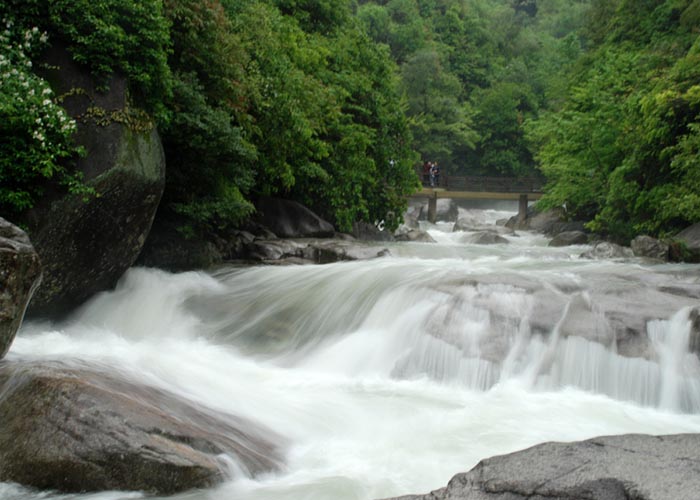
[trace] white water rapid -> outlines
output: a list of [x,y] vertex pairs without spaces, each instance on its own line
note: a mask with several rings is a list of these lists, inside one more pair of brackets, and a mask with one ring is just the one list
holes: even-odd
[[[246,477],[232,464],[230,480],[216,488],[174,496],[175,500],[367,500],[428,491],[445,485],[453,474],[470,469],[482,458],[514,451],[548,440],[568,441],[620,433],[663,434],[700,431],[700,362],[688,349],[691,326],[687,313],[700,296],[700,266],[661,264],[639,261],[592,261],[578,257],[587,247],[548,248],[546,237],[524,232],[506,236],[510,244],[481,246],[462,243],[465,233],[451,233],[451,222],[426,227],[437,243],[388,243],[392,256],[369,261],[297,266],[223,267],[214,271],[171,274],[153,269],[129,270],[115,290],[98,296],[61,324],[25,323],[8,356],[10,360],[61,360],[66,363],[90,362],[150,385],[164,388],[194,403],[259,422],[287,439],[284,471],[256,478]],[[0,483],[0,500],[109,500],[146,498],[140,493],[108,492],[67,496]],[[489,223],[508,215],[500,211],[461,212]]]

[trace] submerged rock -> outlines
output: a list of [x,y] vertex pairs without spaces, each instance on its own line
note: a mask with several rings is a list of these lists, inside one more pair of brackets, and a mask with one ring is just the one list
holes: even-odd
[[508,244],[509,241],[495,232],[487,231],[481,231],[473,234],[466,235],[460,240],[464,243],[471,244],[487,245],[498,244]]
[[418,229],[409,229],[406,231],[397,232],[394,237],[396,241],[405,241],[418,242],[435,243],[435,241],[429,233],[425,231]]
[[170,494],[195,488],[208,487],[226,478],[227,460],[234,460],[241,469],[251,475],[277,469],[281,463],[280,447],[282,440],[271,431],[241,418],[201,408],[162,390],[140,385],[112,374],[102,373],[89,367],[69,368],[56,363],[17,362],[0,364],[0,480],[37,488],[73,492],[112,490],[139,490],[161,494]]
[[26,233],[16,226],[0,217],[0,359],[4,357],[8,350],[22,321],[28,304],[41,279],[41,266],[39,257],[32,246]]
[[630,258],[634,256],[634,255],[631,249],[627,247],[623,247],[617,244],[603,241],[595,244],[593,248],[581,254],[581,258],[596,259],[611,259]]
[[602,437],[571,443],[546,443],[518,452],[483,460],[469,472],[455,475],[446,487],[425,495],[413,495],[398,497],[393,500],[598,500],[695,500],[700,490],[700,477],[696,470],[700,457],[700,435],[696,434],[663,436],[629,435]]
[[464,231],[480,231],[493,232],[499,234],[505,234],[512,235],[516,232],[511,228],[506,227],[503,225],[486,225],[474,218],[469,217],[465,217],[459,219],[454,225],[452,230],[453,232]]

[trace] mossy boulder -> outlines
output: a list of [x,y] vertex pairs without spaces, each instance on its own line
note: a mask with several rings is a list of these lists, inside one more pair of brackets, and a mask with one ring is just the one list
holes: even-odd
[[44,267],[44,279],[31,304],[29,313],[34,315],[53,316],[64,314],[97,292],[111,288],[137,258],[149,231],[164,188],[165,172],[164,153],[157,131],[146,115],[131,108],[126,90],[126,80],[119,76],[113,77],[106,92],[97,89],[89,73],[74,63],[67,52],[59,47],[53,49],[47,57],[51,68],[46,75],[58,95],[63,95],[66,109],[78,122],[77,142],[85,148],[86,156],[77,160],[87,185],[94,188],[96,194],[87,198],[56,193],[50,194],[28,214],[25,223]]

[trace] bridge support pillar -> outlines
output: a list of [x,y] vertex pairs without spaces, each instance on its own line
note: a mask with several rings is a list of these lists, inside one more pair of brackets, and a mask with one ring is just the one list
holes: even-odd
[[433,196],[429,197],[428,202],[428,221],[433,224],[436,222],[437,214],[437,193],[433,193]]
[[518,222],[522,222],[526,219],[527,215],[528,203],[528,198],[527,194],[520,194],[519,199]]

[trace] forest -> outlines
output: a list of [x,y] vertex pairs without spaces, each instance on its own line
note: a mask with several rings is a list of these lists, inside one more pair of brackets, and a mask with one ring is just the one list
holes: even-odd
[[5,0],[0,6],[0,207],[3,214],[22,214],[51,187],[91,195],[70,163],[81,151],[72,141],[75,125],[38,70],[46,44],[60,43],[102,83],[114,72],[127,75],[132,105],[159,128],[167,160],[166,188],[159,216],[177,218],[188,235],[220,230],[244,224],[259,196],[278,195],[304,203],[345,231],[356,221],[385,220],[390,228],[397,226],[408,195],[420,186],[414,168],[424,160],[437,161],[448,174],[504,176],[543,176],[547,185],[542,207],[564,207],[568,218],[586,221],[592,231],[624,243],[640,232],[663,237],[700,220],[700,0]]

